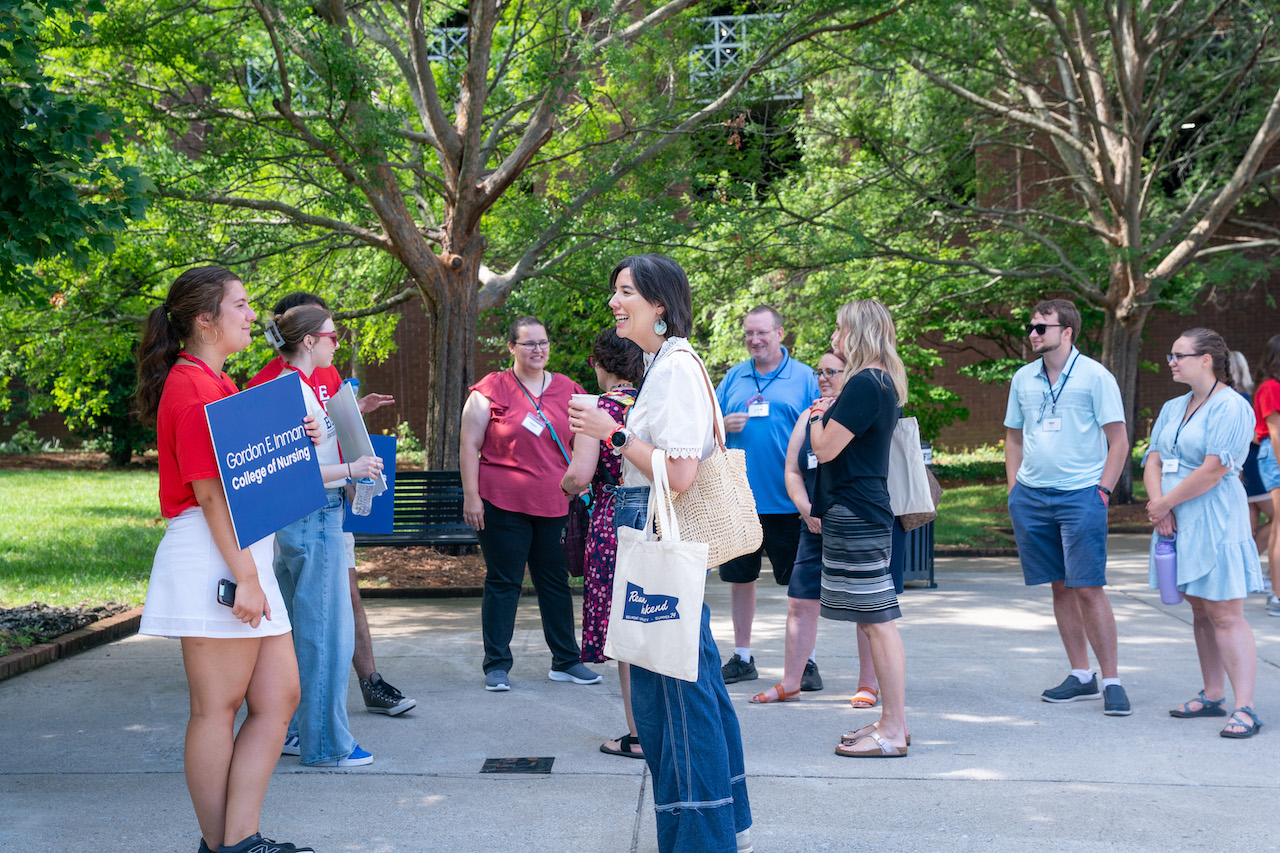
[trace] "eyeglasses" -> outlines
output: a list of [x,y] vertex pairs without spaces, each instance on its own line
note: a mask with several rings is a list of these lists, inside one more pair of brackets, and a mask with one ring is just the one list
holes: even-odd
[[330,338],[336,347],[339,342],[339,333],[335,332],[315,332],[311,333],[313,337],[320,338]]
[[587,362],[589,366],[594,369],[597,365],[597,362],[593,354],[587,358]]
[[1171,365],[1179,361],[1184,358],[1203,355],[1206,353],[1182,353],[1170,352],[1166,357],[1167,362]]
[[777,330],[776,328],[766,331],[747,331],[743,333],[744,340],[762,339],[766,339],[774,334]]
[[1064,324],[1055,324],[1038,323],[1034,324],[1029,324],[1025,327],[1028,335],[1033,333],[1039,335],[1044,335],[1048,328],[1063,328]]
[[522,347],[528,352],[533,352],[541,349],[545,349],[549,350],[551,344],[549,340],[541,340],[543,341],[516,342],[516,345]]
[[832,369],[828,368],[826,369],[818,369],[814,370],[814,377],[820,380],[825,377],[825,378],[829,379],[843,372],[842,370]]

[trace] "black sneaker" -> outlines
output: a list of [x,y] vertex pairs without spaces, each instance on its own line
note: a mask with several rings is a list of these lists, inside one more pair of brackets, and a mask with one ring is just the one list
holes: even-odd
[[805,665],[800,687],[801,691],[809,692],[822,690],[824,686],[816,662],[812,660],[808,660]]
[[361,679],[360,684],[367,712],[395,716],[416,707],[416,701],[406,697],[398,690],[383,679],[378,673],[374,671],[368,679]]
[[285,842],[278,842],[264,838],[260,833],[256,833],[233,846],[220,845],[217,853],[315,853],[314,848],[310,847],[299,847],[293,844]]
[[1103,691],[1104,701],[1104,714],[1114,716],[1126,716],[1132,713],[1130,704],[1123,686],[1113,684],[1105,687]]
[[736,652],[729,661],[722,666],[722,676],[725,684],[729,684],[744,681],[756,680],[759,676],[754,660],[745,663]]
[[1057,687],[1045,690],[1041,697],[1043,701],[1054,703],[1063,703],[1083,700],[1100,699],[1101,695],[1098,688],[1098,680],[1095,674],[1088,683],[1082,683],[1075,675],[1069,674],[1067,678]]

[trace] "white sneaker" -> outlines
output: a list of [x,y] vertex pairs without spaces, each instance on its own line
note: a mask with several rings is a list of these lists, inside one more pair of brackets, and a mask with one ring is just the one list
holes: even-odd
[[281,755],[300,756],[300,739],[299,735],[288,735],[281,749]]
[[1266,610],[1269,616],[1280,617],[1280,598],[1273,594],[1268,596],[1266,603]]

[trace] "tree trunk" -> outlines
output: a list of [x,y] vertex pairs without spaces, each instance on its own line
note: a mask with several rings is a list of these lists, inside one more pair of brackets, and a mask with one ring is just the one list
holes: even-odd
[[[1124,403],[1124,411],[1129,447],[1133,447],[1136,430],[1136,390],[1140,343],[1150,306],[1125,297],[1103,307],[1106,313],[1102,333],[1101,363],[1116,377]],[[1127,464],[1123,468],[1113,495],[1113,503],[1127,503],[1132,501],[1132,466]],[[1129,274],[1116,269],[1121,264],[1113,264],[1110,293],[1133,293],[1128,281],[1117,281],[1117,276]]]
[[431,325],[433,361],[430,367],[428,422],[424,435],[425,467],[430,470],[453,470],[458,469],[461,413],[469,388],[474,382],[475,330],[478,326],[478,289],[481,251],[473,251],[466,256],[454,255],[443,265],[442,280],[434,298],[424,298],[424,308],[428,311]]

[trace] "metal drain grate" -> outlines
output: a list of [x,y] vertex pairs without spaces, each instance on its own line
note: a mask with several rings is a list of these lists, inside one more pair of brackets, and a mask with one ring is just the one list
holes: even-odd
[[526,773],[534,773],[547,774],[551,772],[555,757],[514,757],[512,758],[489,758],[485,760],[480,773],[503,773],[507,774]]

